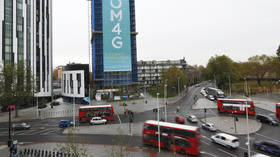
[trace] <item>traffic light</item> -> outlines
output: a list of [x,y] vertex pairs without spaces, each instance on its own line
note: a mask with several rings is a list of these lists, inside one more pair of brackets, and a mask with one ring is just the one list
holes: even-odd
[[208,112],[207,111],[205,107],[204,109],[204,113]]
[[235,121],[238,121],[238,117],[235,117]]

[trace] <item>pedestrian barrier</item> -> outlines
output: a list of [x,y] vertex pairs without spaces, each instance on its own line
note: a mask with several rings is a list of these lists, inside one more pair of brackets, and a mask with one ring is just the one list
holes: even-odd
[[[42,111],[40,115],[40,119],[56,118],[57,117],[73,117],[73,110],[64,110],[60,111]],[[77,116],[77,111],[75,115]]]
[[49,151],[45,150],[29,149],[23,149],[25,150],[20,150],[18,154],[17,153],[17,157],[74,157],[74,155],[75,154],[65,153],[61,151]]

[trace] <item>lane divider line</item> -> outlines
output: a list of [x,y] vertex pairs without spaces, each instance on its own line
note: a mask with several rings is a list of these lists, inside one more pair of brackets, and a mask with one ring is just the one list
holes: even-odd
[[218,150],[229,155],[229,156],[236,157],[238,157],[222,149],[218,148]]

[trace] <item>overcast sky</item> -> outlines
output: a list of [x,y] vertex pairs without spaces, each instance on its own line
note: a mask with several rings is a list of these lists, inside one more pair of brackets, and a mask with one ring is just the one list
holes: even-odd
[[[264,54],[269,55],[275,55],[277,49],[280,43],[280,8],[280,0],[135,0],[136,6],[136,28],[139,33],[137,37],[137,54],[138,60],[175,60],[185,58],[189,65],[206,65],[210,57],[216,55],[227,55],[235,61],[245,61],[251,56]],[[81,63],[89,63],[88,40],[88,4],[87,0],[53,0],[53,41],[54,47],[53,51],[54,61],[54,66],[64,65],[70,62]]]

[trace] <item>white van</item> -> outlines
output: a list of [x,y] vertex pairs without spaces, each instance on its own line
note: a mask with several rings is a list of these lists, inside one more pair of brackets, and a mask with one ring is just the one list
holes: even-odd
[[218,133],[215,135],[211,136],[211,140],[216,143],[223,145],[230,148],[235,148],[239,147],[239,139],[237,137],[224,133]]
[[252,156],[253,157],[271,157],[263,154],[262,154],[258,153]]

